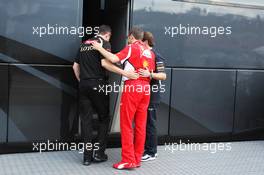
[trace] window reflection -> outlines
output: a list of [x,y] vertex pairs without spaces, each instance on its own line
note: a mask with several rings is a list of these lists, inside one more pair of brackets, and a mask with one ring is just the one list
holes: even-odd
[[236,5],[234,6],[239,5],[245,5],[249,7],[259,6],[263,6],[264,8],[264,4],[263,0],[249,0],[251,1],[247,0],[175,0],[173,1],[189,2],[198,3],[215,4],[222,5],[226,5],[228,6],[229,5],[231,6]]
[[[171,0],[137,0],[134,5],[133,24],[143,27],[146,30],[151,30],[156,38],[157,47],[162,55],[167,58],[167,65],[181,67],[205,67],[239,67],[243,68],[258,67],[263,67],[264,65],[262,50],[263,50],[263,31],[264,15],[263,10],[259,9],[233,7],[220,5],[214,5],[208,4],[183,2]],[[169,28],[178,28],[180,24],[184,26],[231,26],[233,31],[232,35],[219,37],[215,39],[211,39],[205,36],[197,35],[178,35],[175,37],[171,37],[165,30]]]
[[[226,14],[243,16],[249,18],[249,19],[256,18],[257,13],[259,17],[264,18],[264,12],[263,14],[264,6],[264,1],[262,2],[263,6],[257,8],[257,7],[252,10],[252,8],[238,8],[234,6],[230,6],[226,5],[227,6],[219,5],[212,5],[208,3],[211,2],[217,2],[215,1],[221,2],[230,1],[228,0],[137,0],[134,5],[134,11],[138,11],[143,10],[146,12],[160,12],[170,14],[172,15],[177,14],[187,13],[191,11],[195,8],[196,9],[200,9],[201,15],[213,14],[217,14],[217,16],[226,15]],[[199,3],[188,3],[192,1],[195,2],[201,2]],[[241,6],[239,5],[238,4],[239,0],[236,0],[237,5],[237,6]],[[261,1],[259,0],[254,0],[257,1]],[[243,0],[241,1],[245,1],[247,0]],[[205,3],[200,3],[203,2]]]

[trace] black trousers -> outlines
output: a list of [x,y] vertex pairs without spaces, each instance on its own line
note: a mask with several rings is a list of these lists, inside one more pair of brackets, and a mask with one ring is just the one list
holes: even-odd
[[156,104],[150,103],[149,107],[148,108],[147,124],[146,131],[146,136],[145,149],[145,153],[149,155],[154,156],[157,152],[157,117],[157,110],[158,104]]
[[[110,120],[109,111],[109,96],[103,92],[99,92],[99,86],[108,84],[102,80],[86,80],[80,82],[79,90],[80,94],[79,96],[80,104],[80,109],[81,127],[83,140],[85,145],[92,143],[92,144],[99,143],[99,148],[98,153],[104,153],[107,145],[107,139]],[[97,130],[98,132],[96,139],[93,141],[93,113],[97,113],[99,118],[99,122]],[[84,160],[92,160],[93,150],[84,148]]]

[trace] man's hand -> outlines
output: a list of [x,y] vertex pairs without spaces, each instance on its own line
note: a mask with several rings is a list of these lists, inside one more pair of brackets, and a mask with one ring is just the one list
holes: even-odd
[[139,74],[133,71],[124,71],[124,72],[123,76],[127,77],[129,79],[138,79],[139,78]]
[[139,75],[142,77],[150,77],[150,73],[151,74],[148,68],[144,69],[139,69]]
[[99,51],[103,57],[110,61],[110,62],[115,63],[119,62],[121,60],[114,54],[113,54],[102,47],[103,43],[104,42],[99,43],[95,41],[94,41],[91,43],[94,49]]
[[74,73],[76,78],[80,83],[80,65],[78,63],[74,62],[73,67]]
[[95,41],[94,41],[91,43],[93,47],[95,50],[100,50],[98,49],[102,48],[103,42],[99,43]]

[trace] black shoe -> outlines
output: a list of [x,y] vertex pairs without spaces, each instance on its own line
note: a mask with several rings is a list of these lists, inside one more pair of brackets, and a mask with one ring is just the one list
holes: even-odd
[[89,166],[91,163],[91,161],[89,160],[84,160],[83,163],[84,166]]
[[108,156],[104,153],[95,153],[93,159],[94,162],[103,162],[108,160]]

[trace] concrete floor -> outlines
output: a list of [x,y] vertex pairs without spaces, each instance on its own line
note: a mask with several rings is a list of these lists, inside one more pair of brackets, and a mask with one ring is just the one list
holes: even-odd
[[[46,153],[32,153],[14,154],[0,155],[0,175],[90,175],[104,175],[121,174],[146,175],[150,174],[155,175],[222,175],[264,175],[264,141],[253,141],[249,142],[242,142],[222,143],[232,150],[222,150],[223,146],[215,154],[215,144],[204,144],[202,150],[192,150],[187,148],[184,150],[172,151],[172,146],[159,146],[158,151],[158,158],[154,161],[142,163],[142,167],[132,170],[116,170],[112,168],[112,164],[120,160],[120,149],[108,149],[107,153],[109,157],[109,161],[98,164],[93,164],[88,167],[82,166],[82,155],[76,151],[44,152]],[[174,149],[180,148],[174,145]],[[211,147],[211,150],[206,149]]]

